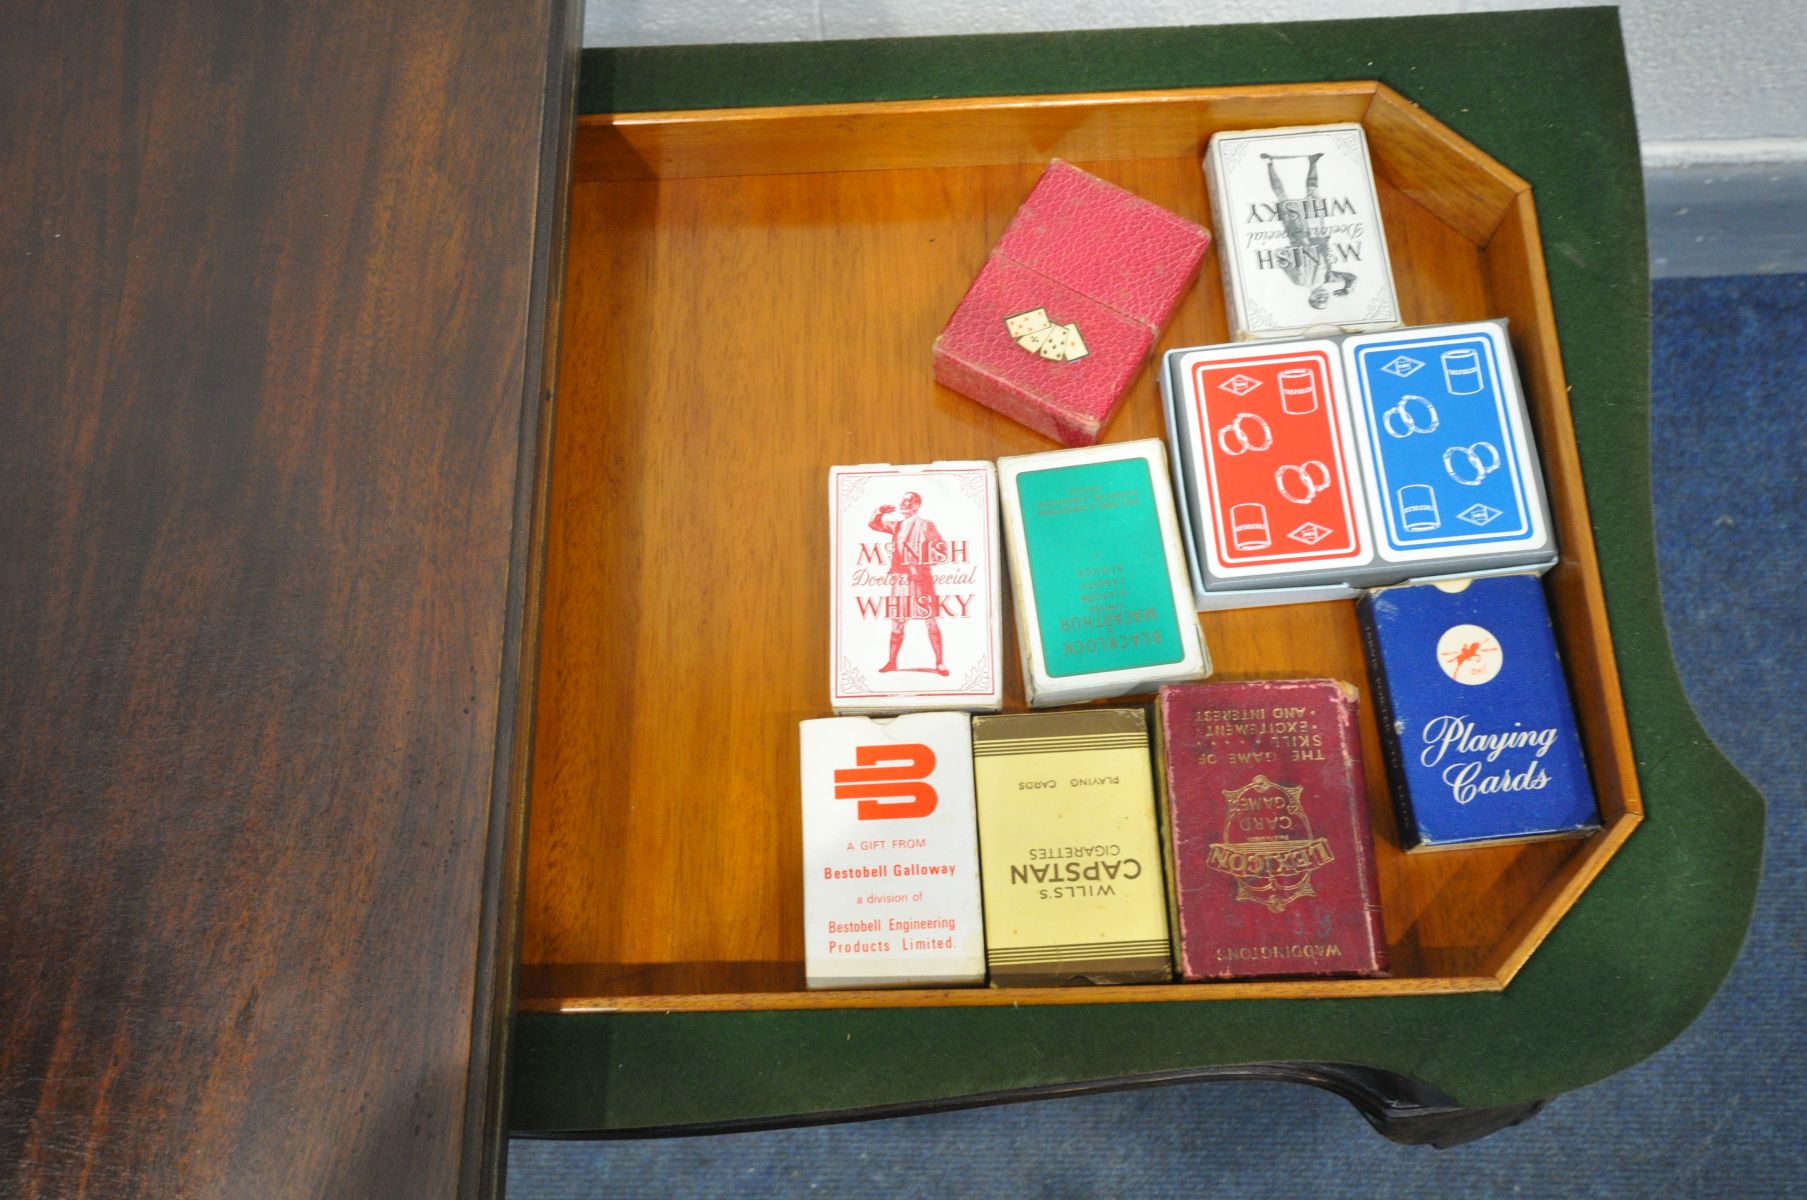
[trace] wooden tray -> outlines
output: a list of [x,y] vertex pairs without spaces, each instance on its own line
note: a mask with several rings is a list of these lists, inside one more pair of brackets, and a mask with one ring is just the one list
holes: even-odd
[[[546,545],[520,1001],[527,1011],[694,1010],[1114,1002],[1416,994],[1500,990],[1637,825],[1641,809],[1529,185],[1386,87],[1358,83],[617,115],[582,118],[578,134]],[[1360,120],[1367,128],[1404,315],[1410,324],[1509,317],[1563,552],[1548,584],[1605,825],[1590,839],[1406,856],[1398,845],[1351,603],[1306,605],[1201,615],[1219,678],[1332,675],[1362,686],[1364,736],[1392,978],[1078,988],[804,992],[796,722],[827,713],[824,473],[832,463],[998,457],[1053,448],[1045,439],[932,382],[929,345],[1049,157],[1063,157],[1189,218],[1211,224],[1199,157],[1214,130]],[[1156,350],[1224,340],[1222,297],[1214,253]],[[1107,441],[1162,436],[1158,389],[1146,369],[1107,432]]]

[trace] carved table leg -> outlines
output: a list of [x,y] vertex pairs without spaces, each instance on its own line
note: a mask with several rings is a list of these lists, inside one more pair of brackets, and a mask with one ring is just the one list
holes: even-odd
[[1547,1098],[1494,1107],[1467,1108],[1435,1088],[1408,1077],[1376,1069],[1339,1064],[1275,1064],[1293,1079],[1331,1090],[1353,1103],[1375,1130],[1393,1142],[1412,1145],[1428,1145],[1441,1149],[1475,1141],[1533,1118],[1548,1102]]
[[1428,1145],[1442,1149],[1481,1139],[1499,1131],[1528,1121],[1548,1103],[1545,1098],[1521,1104],[1484,1108],[1428,1108],[1416,1111],[1401,1110],[1378,1117],[1364,1113],[1375,1129],[1388,1139],[1401,1144]]

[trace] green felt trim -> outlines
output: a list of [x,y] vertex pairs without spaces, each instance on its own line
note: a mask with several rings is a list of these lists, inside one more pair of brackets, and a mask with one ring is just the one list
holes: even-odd
[[1650,1055],[1686,1028],[1728,973],[1749,920],[1762,850],[1763,802],[1704,735],[1686,701],[1673,665],[1659,607],[1649,476],[1649,297],[1639,151],[1616,11],[1600,8],[1320,23],[966,38],[586,52],[581,102],[586,112],[1378,78],[1427,108],[1534,185],[1648,818],[1504,994],[1419,998],[738,1014],[521,1016],[510,1120],[517,1130],[623,1129],[840,1110],[1213,1064],[1285,1060],[1351,1062],[1404,1072],[1474,1106],[1512,1103],[1585,1085]]

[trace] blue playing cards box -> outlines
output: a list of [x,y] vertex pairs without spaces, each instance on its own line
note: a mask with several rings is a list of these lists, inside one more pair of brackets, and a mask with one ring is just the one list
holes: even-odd
[[1353,420],[1378,558],[1405,568],[1401,575],[1418,579],[1513,569],[1544,569],[1555,561],[1555,548],[1538,460],[1503,321],[1424,327],[1350,337],[1342,345]]
[[1372,590],[1358,603],[1376,711],[1406,849],[1423,849],[1582,835],[1599,828],[1598,815],[1542,585],[1535,576],[1520,574],[1433,584],[1406,585]]

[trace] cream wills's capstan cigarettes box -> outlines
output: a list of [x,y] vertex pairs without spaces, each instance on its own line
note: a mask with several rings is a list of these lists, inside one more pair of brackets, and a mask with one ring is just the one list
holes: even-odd
[[988,963],[994,987],[1165,981],[1171,977],[1171,953],[1146,714],[1142,709],[1088,708],[1069,711],[976,717],[973,732],[974,768],[981,832]]
[[806,974],[811,989],[976,984],[984,982],[984,944],[972,762],[971,717],[962,713],[917,713],[888,718],[845,717],[808,720],[800,724]]

